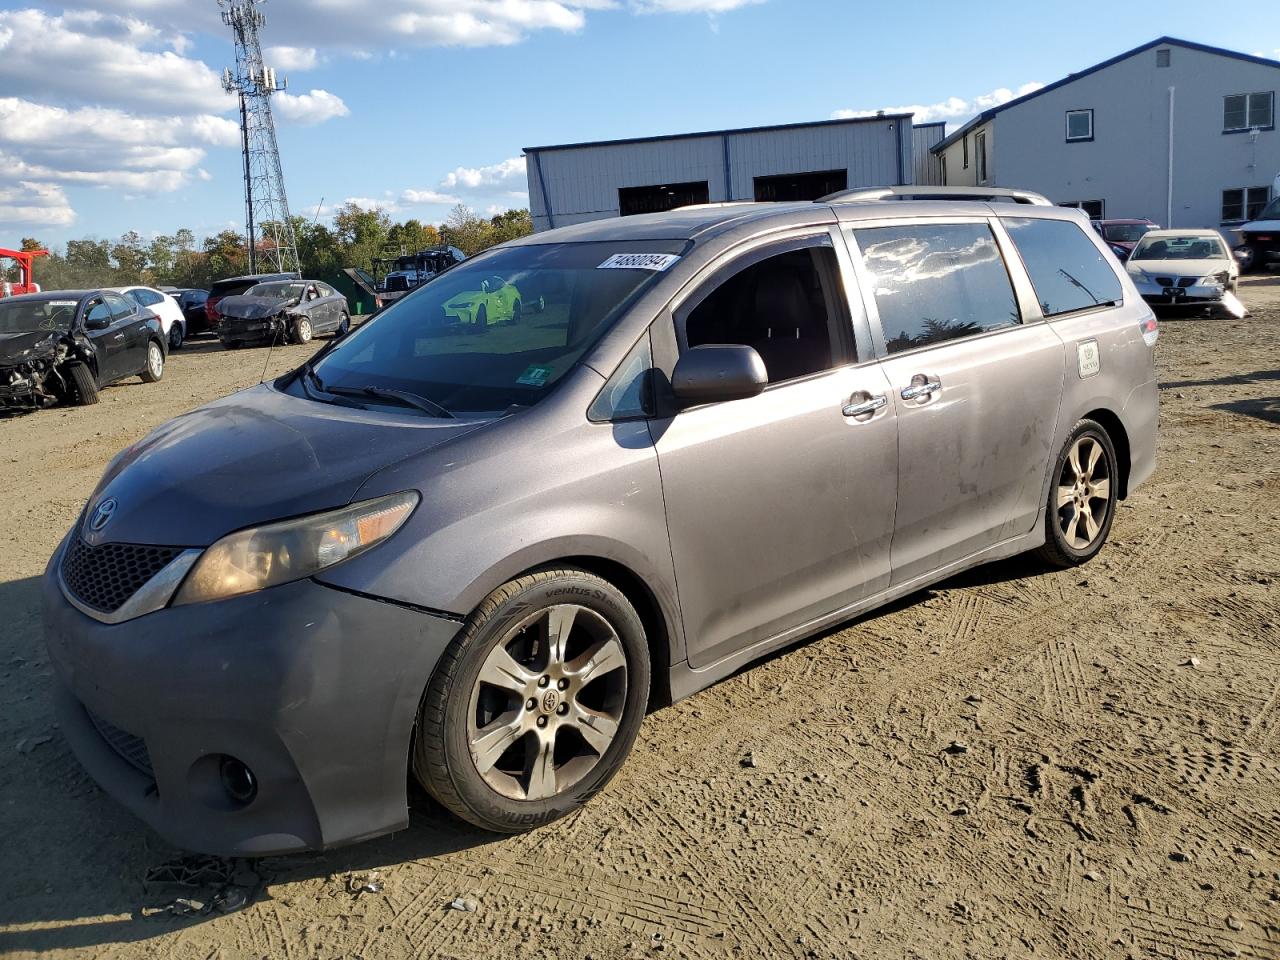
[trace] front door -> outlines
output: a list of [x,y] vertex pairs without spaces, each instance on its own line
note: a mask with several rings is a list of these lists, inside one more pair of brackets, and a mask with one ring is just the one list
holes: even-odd
[[856,358],[850,313],[830,236],[826,234],[758,249],[710,275],[675,314],[680,350],[706,343],[745,343],[757,349],[765,363],[771,385],[756,397],[687,409],[651,424],[660,466],[690,665],[701,668],[843,608],[888,586],[897,468],[896,417],[882,369],[870,358]]
[[124,359],[127,355],[125,339],[126,335],[122,325],[116,324],[113,319],[110,306],[101,295],[91,300],[86,306],[83,323],[85,335],[95,347],[99,384],[104,386],[123,376]]
[[849,234],[855,249],[860,249],[872,294],[868,299],[877,314],[886,356],[883,365],[897,412],[899,457],[897,518],[892,548],[893,584],[906,583],[998,543],[1031,532],[1039,512],[1063,387],[1063,342],[1044,321],[1025,323],[995,233],[984,219],[957,222],[933,221],[856,229]]

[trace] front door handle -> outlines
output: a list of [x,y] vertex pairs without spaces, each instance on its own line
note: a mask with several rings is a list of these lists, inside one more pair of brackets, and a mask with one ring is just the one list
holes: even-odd
[[[851,397],[842,408],[843,416],[853,418],[866,416],[888,405],[888,399],[882,395],[875,395],[865,399],[859,400]],[[868,397],[864,392],[863,397]]]
[[911,400],[931,397],[933,393],[940,391],[942,386],[939,379],[928,377],[922,374],[918,374],[912,377],[911,385],[902,389],[900,393],[903,400]]

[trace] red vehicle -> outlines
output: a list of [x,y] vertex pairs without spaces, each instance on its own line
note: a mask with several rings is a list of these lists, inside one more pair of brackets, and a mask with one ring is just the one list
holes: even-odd
[[1091,221],[1093,226],[1122,261],[1127,260],[1137,243],[1147,231],[1158,228],[1158,224],[1146,219],[1111,219]]
[[11,259],[17,262],[19,270],[19,281],[15,283],[8,281],[0,281],[0,297],[42,292],[41,288],[33,281],[32,265],[34,258],[48,255],[48,250],[20,251],[0,248],[0,260]]

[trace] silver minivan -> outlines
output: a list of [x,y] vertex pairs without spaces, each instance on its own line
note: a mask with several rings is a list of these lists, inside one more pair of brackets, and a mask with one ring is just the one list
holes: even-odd
[[119,454],[49,563],[42,596],[62,731],[96,780],[177,846],[244,856],[333,846],[405,827],[408,771],[448,810],[491,831],[519,831],[565,816],[603,787],[625,760],[648,705],[688,696],[754,659],[980,563],[1033,550],[1055,567],[1085,563],[1104,546],[1117,503],[1153,472],[1157,436],[1156,319],[1083,215],[1019,191],[898,188],[840,194],[815,203],[717,205],[577,225],[510,242],[445,271],[293,372],[176,418]]

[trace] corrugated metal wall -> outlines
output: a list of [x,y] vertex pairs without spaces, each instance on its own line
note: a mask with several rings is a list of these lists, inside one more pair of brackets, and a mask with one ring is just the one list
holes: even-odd
[[931,148],[945,138],[945,122],[913,125],[913,143],[914,183],[925,185],[942,185],[941,158],[931,153]]
[[646,186],[706,180],[711,201],[754,199],[754,177],[846,169],[849,188],[913,182],[915,141],[908,118],[885,117],[768,129],[719,132],[686,137],[529,150],[527,164],[531,209],[536,230],[615,216],[619,213],[618,188]]

